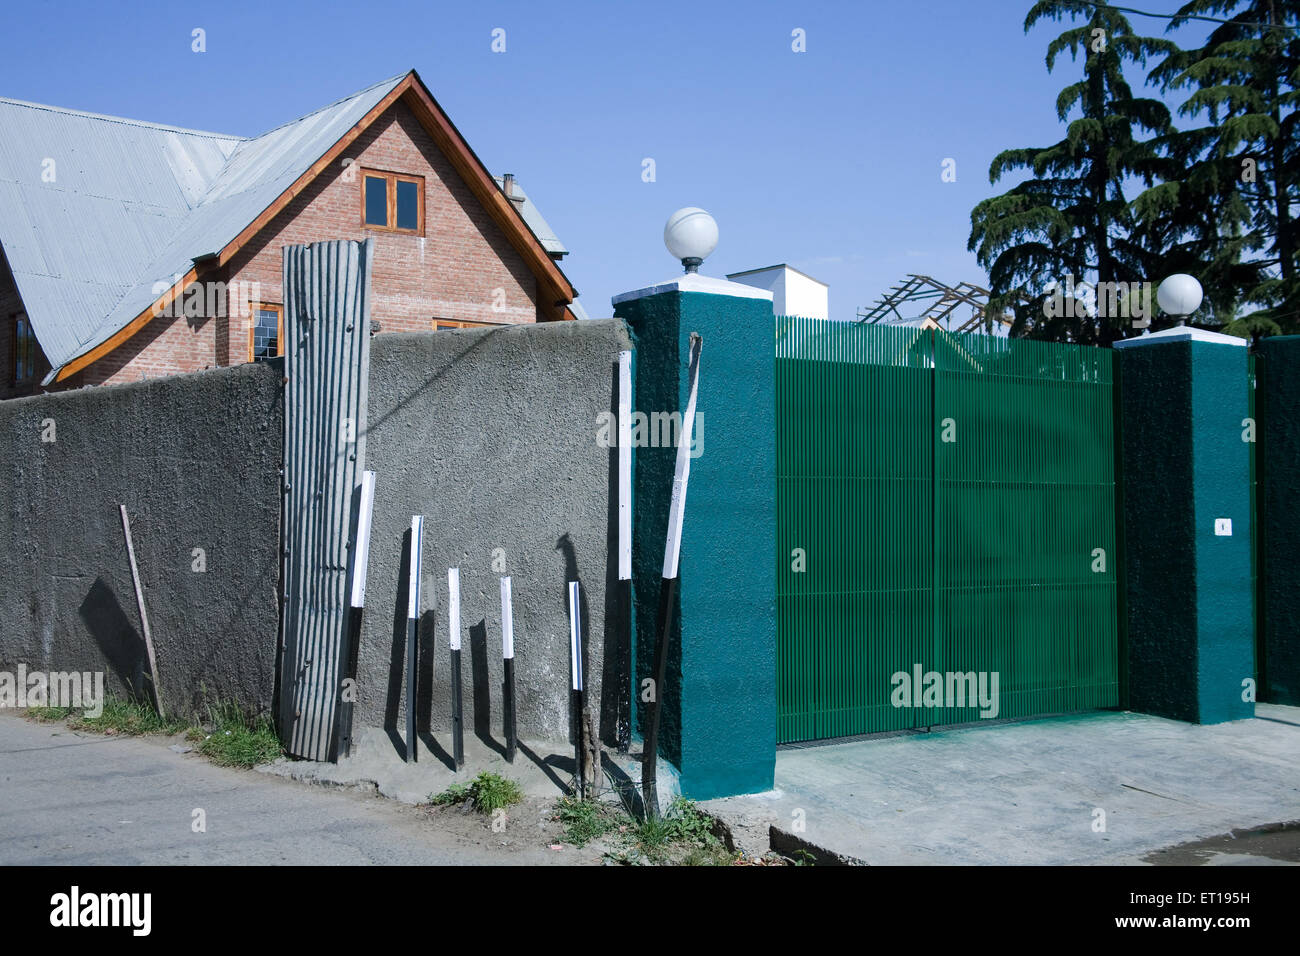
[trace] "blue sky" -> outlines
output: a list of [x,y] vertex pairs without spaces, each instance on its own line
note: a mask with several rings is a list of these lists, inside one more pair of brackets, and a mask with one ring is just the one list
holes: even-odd
[[[929,0],[925,2],[588,2],[272,2],[224,4],[29,2],[9,6],[0,46],[0,96],[234,134],[255,135],[388,76],[415,67],[492,173],[513,172],[571,251],[563,264],[593,318],[611,315],[610,297],[680,272],[662,245],[662,225],[674,209],[693,204],[711,211],[720,225],[720,246],[701,271],[715,275],[786,262],[830,284],[831,315],[849,317],[910,271],[983,284],[986,277],[966,248],[971,207],[1007,186],[989,186],[988,163],[1003,148],[1054,143],[1064,133],[1055,116],[1055,95],[1079,70],[1066,58],[1049,77],[1044,66],[1045,45],[1061,28],[1051,22],[1022,32],[1028,0]],[[1135,29],[1162,36],[1164,22],[1131,16]],[[943,159],[955,159],[957,182],[941,182]],[[194,28],[206,30],[206,53],[191,51]],[[492,30],[505,29],[506,52],[492,53]],[[1142,9],[1172,12],[1171,0],[1143,0]],[[790,49],[795,28],[806,31],[806,53]],[[643,159],[655,160],[656,182],[642,181]]]

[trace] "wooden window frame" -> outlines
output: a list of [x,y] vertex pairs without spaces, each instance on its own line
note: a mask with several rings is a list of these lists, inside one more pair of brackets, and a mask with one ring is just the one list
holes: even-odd
[[[35,336],[31,324],[30,316],[24,311],[18,311],[10,314],[11,360],[11,382],[14,387],[29,385],[39,378],[37,370]],[[28,338],[33,346],[25,357],[29,364],[29,375],[24,378],[19,378],[19,325],[25,321]]]
[[265,302],[249,302],[249,314],[250,320],[248,332],[247,354],[249,363],[257,360],[254,353],[255,347],[255,335],[258,324],[258,312],[262,310],[269,311],[274,310],[277,315],[276,353],[274,357],[284,356],[284,310],[281,304]]
[[492,327],[500,323],[490,323],[470,321],[452,320],[436,318],[432,320],[432,328],[434,331],[473,328]]
[[[421,175],[398,173],[366,168],[362,168],[360,180],[360,221],[362,229],[423,237],[425,233],[425,179]],[[417,186],[418,207],[417,214],[417,227],[413,229],[397,228],[397,182],[410,182]],[[382,226],[366,222],[366,183],[369,178],[385,179],[386,185],[386,224]]]

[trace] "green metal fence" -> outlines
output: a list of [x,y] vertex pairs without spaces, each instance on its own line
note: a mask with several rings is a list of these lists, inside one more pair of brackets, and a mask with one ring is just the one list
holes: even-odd
[[[994,715],[992,680],[997,679],[996,717],[1076,711],[1118,705],[1116,549],[1111,352],[1104,350],[890,326],[852,325],[800,318],[777,319],[778,619],[778,741],[787,742],[964,722]],[[985,702],[973,698],[983,676]],[[937,698],[931,672],[943,675]],[[946,675],[975,675],[972,684]]]

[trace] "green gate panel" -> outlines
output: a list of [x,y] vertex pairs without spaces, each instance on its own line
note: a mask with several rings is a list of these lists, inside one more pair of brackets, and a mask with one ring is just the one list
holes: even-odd
[[851,325],[814,319],[780,318],[777,325],[777,467],[778,741],[789,742],[966,722],[994,714],[969,699],[957,706],[895,706],[896,675],[970,673],[998,679],[997,717],[1016,717],[1118,706],[1117,596],[1111,359],[1110,351],[894,326]]

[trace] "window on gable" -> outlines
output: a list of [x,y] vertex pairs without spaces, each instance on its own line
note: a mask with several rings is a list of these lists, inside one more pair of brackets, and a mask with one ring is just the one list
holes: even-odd
[[424,235],[424,179],[418,176],[365,170],[362,177],[362,225],[366,228]]
[[37,359],[39,348],[28,317],[24,313],[20,313],[14,317],[13,334],[13,380],[16,385],[28,384],[35,380],[37,373]]
[[283,355],[283,336],[282,307],[276,304],[254,303],[251,309],[251,318],[249,334],[249,361],[254,361]]

